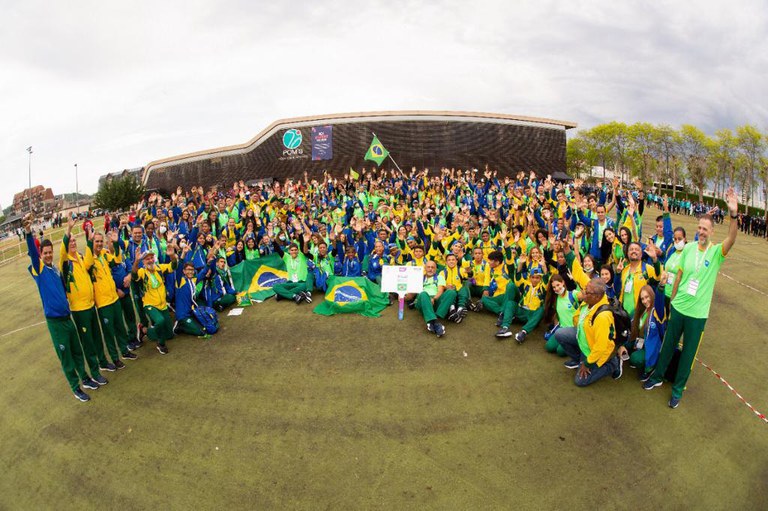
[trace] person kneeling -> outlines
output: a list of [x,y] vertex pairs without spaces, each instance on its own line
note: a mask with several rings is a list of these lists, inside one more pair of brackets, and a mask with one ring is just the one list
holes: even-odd
[[230,272],[228,268],[226,259],[222,256],[218,256],[215,260],[215,262],[211,262],[210,266],[206,273],[204,293],[206,304],[220,312],[237,302],[236,291],[233,286]]
[[436,314],[435,308],[444,318],[448,311],[450,304],[450,295],[445,295],[445,279],[436,274],[437,267],[435,261],[426,261],[424,268],[424,272],[423,291],[417,295],[411,294],[407,295],[407,300],[412,300],[408,307],[418,309],[422,314],[427,325],[428,331],[434,333],[441,338],[445,333],[445,328],[437,319],[439,314]]
[[575,328],[559,328],[555,334],[557,341],[570,358],[564,365],[570,369],[577,369],[575,384],[581,387],[589,385],[609,374],[616,380],[622,376],[622,361],[618,356],[613,354],[615,330],[613,314],[605,294],[605,283],[602,279],[596,278],[588,282],[583,294],[584,301],[574,315]]

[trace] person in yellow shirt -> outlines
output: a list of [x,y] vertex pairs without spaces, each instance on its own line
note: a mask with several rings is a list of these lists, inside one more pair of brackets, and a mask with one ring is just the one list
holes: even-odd
[[614,319],[606,295],[606,284],[601,278],[593,278],[586,286],[582,294],[583,302],[574,315],[575,327],[558,329],[554,334],[557,341],[570,358],[564,365],[570,369],[577,369],[575,384],[580,387],[589,385],[609,374],[615,379],[622,377],[623,361],[614,353],[615,343],[615,332]]
[[507,292],[500,324],[500,330],[496,333],[496,337],[502,338],[511,336],[510,326],[513,321],[518,320],[524,324],[521,330],[514,336],[519,345],[523,343],[527,335],[537,327],[543,317],[544,311],[543,305],[546,294],[546,287],[543,281],[543,271],[539,266],[534,266],[527,272],[515,272],[514,285],[508,286],[508,290],[513,292]]
[[118,237],[116,231],[110,232],[110,240],[115,253],[105,248],[104,235],[91,230],[88,235],[85,260],[92,264],[91,271],[94,289],[94,296],[99,318],[101,322],[101,328],[109,355],[117,369],[121,369],[126,366],[120,359],[121,354],[126,360],[135,360],[137,356],[129,351],[127,344],[128,338],[121,305],[118,301],[117,289],[112,274],[112,267],[122,262],[119,253]]
[[440,273],[443,277],[445,281],[445,290],[443,294],[447,297],[450,297],[451,304],[448,312],[447,319],[456,323],[461,323],[467,314],[467,303],[470,298],[470,292],[469,287],[466,283],[467,276],[466,271],[468,264],[466,261],[460,261],[454,253],[450,252],[445,257],[446,266]]
[[[472,257],[467,271],[469,291],[472,297],[481,298],[486,286],[490,281],[490,266],[485,259],[482,248],[477,247],[472,250]],[[469,309],[473,310],[471,304]]]
[[[143,298],[144,310],[152,325],[147,332],[148,337],[152,340],[157,342],[157,349],[163,355],[168,353],[166,342],[174,336],[173,326],[168,309],[164,281],[167,274],[174,272],[177,266],[177,257],[174,244],[168,244],[167,253],[171,259],[171,263],[163,264],[156,263],[154,252],[145,252],[133,262],[132,277],[134,281],[138,282],[143,292]],[[139,268],[139,260],[143,261],[143,268]]]
[[477,312],[486,309],[497,315],[501,314],[503,308],[507,287],[510,282],[510,278],[504,261],[504,257],[500,249],[490,253],[488,257],[488,264],[490,267],[488,284],[485,288],[481,301],[477,304],[476,308]]
[[59,268],[64,284],[73,319],[77,328],[84,355],[90,371],[92,379],[100,385],[108,383],[100,374],[100,370],[115,371],[116,367],[107,361],[104,353],[103,344],[94,299],[94,289],[90,274],[93,261],[86,261],[82,255],[77,251],[77,239],[70,233],[76,222],[70,217],[67,226],[67,230],[62,242],[59,263]]

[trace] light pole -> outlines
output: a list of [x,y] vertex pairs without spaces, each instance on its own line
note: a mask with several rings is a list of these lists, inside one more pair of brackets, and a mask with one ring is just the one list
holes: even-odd
[[76,192],[75,190],[76,198],[75,196],[76,202],[76,212],[79,216],[79,194],[78,173],[78,165],[76,162],[74,165],[75,169],[76,179]]
[[32,213],[32,207],[31,174],[31,164],[32,146],[30,146],[26,149],[29,154],[28,161],[28,174],[29,178],[28,187],[28,198],[29,212]]

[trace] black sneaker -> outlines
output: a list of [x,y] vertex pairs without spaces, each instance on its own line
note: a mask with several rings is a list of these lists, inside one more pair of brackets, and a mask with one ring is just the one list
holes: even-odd
[[641,382],[645,382],[649,380],[653,373],[653,370],[649,370],[651,371],[644,371],[640,376],[640,380]]
[[434,332],[438,338],[442,337],[445,333],[445,328],[442,324],[437,321],[435,321]]
[[512,333],[508,327],[504,327],[497,331],[498,332],[494,335],[499,338],[505,338],[509,337],[513,334]]
[[410,309],[415,309],[415,307],[416,303],[415,300],[408,302],[407,307]]
[[468,304],[468,308],[470,311],[477,312],[477,305],[475,301],[470,300]]
[[102,365],[100,363],[99,370],[101,371],[105,371],[112,372],[116,371],[117,368],[116,368],[115,364],[110,363],[106,363],[108,364]]
[[129,351],[127,352],[122,354],[123,359],[128,360],[134,360],[138,358],[138,356],[133,353]]
[[131,341],[127,343],[127,349],[131,352],[136,351],[134,350],[138,349],[138,344],[137,346],[136,341]]
[[518,344],[522,344],[525,340],[528,333],[524,330],[522,330],[516,334],[515,335],[515,340],[516,340]]
[[483,304],[481,300],[478,300],[475,305],[475,310],[476,312],[480,312],[484,310],[484,308]]
[[75,398],[82,402],[86,402],[90,400],[90,396],[81,389],[79,387],[73,391]]
[[614,380],[618,380],[622,376],[623,372],[623,362],[625,362],[621,359],[622,358],[617,356],[618,362],[618,366],[616,370],[612,373],[612,376]]
[[118,370],[123,369],[126,367],[124,363],[120,360],[119,359],[115,361],[114,365]]
[[580,362],[572,359],[567,361],[562,365],[568,369],[576,369],[580,366]]
[[651,390],[654,388],[662,385],[662,381],[655,382],[651,379],[648,379],[648,380],[644,382],[642,386],[644,390]]
[[293,295],[293,300],[297,305],[301,303],[303,301],[303,297],[301,293],[300,293]]
[[303,293],[304,297],[304,300],[308,303],[312,303],[312,297],[310,292],[305,292]]
[[501,313],[499,313],[495,326],[497,327],[501,327],[503,320],[503,312]]
[[456,320],[457,314],[455,305],[451,305],[448,312],[446,319],[449,321],[455,322]]
[[457,310],[457,317],[455,321],[457,324],[462,322],[465,317],[466,317],[468,313],[467,308],[459,306]]
[[89,378],[86,378],[82,380],[82,386],[86,388],[86,389],[95,390],[99,388],[99,386],[93,379]]
[[108,380],[104,377],[100,375],[93,377],[92,376],[92,380],[96,382],[99,386],[103,386],[107,384]]
[[279,301],[283,300],[283,297],[278,294],[273,295],[275,296],[275,301]]
[[673,409],[675,409],[679,406],[680,402],[680,398],[671,397],[669,403],[668,401],[668,406]]
[[168,349],[166,345],[162,344],[158,344],[157,346],[157,350],[159,351],[161,355],[165,355],[168,354]]

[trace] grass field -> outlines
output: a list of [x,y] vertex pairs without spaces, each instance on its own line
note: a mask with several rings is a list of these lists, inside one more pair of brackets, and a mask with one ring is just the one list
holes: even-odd
[[[448,325],[444,339],[428,334],[418,314],[409,310],[401,323],[392,307],[380,318],[312,315],[311,306],[271,301],[246,309],[241,317],[224,318],[222,332],[209,341],[180,337],[169,342],[170,354],[163,357],[150,345],[138,350],[139,358],[119,373],[105,373],[111,383],[92,393],[91,403],[79,403],[71,396],[50,343],[37,292],[23,261],[0,267],[0,373],[6,375],[0,394],[0,509],[69,509],[91,507],[111,509],[547,509],[764,509],[768,500],[768,428],[710,372],[696,364],[679,410],[668,409],[669,384],[649,392],[641,390],[636,371],[628,368],[620,381],[606,380],[580,390],[560,358],[545,352],[539,331],[523,345],[495,340],[494,316],[472,313],[462,325]],[[721,272],[753,289],[721,276],[699,356],[763,413],[768,413],[768,300],[766,241],[740,235]],[[675,220],[693,234],[693,220],[675,216]],[[715,239],[724,237],[725,226],[716,229]]]

